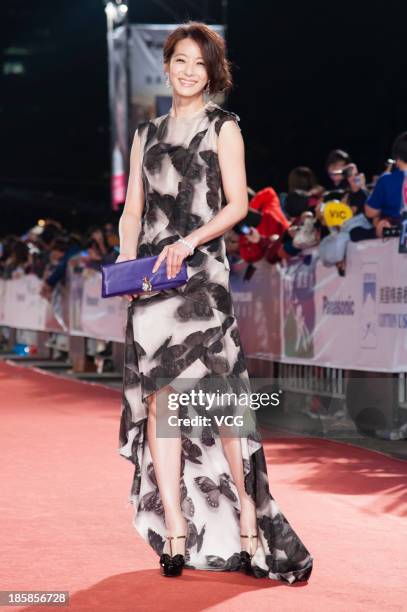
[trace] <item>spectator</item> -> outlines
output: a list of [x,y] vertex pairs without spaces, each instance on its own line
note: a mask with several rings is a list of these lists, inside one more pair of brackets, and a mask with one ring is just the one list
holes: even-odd
[[87,245],[87,266],[97,270],[101,268],[99,267],[105,264],[114,263],[117,257],[117,250],[110,245],[109,239],[105,229],[98,226],[92,226],[88,232],[89,239]]
[[346,179],[343,174],[343,171],[346,166],[351,163],[351,159],[348,153],[340,149],[335,149],[329,153],[326,159],[325,167],[328,177],[326,188],[331,191],[334,190],[348,189],[348,184]]
[[291,193],[298,193],[306,195],[308,199],[308,209],[313,210],[321,200],[322,196],[324,190],[322,186],[318,185],[317,180],[312,170],[305,166],[300,166],[293,169],[290,173],[288,179],[288,193],[280,193],[280,200],[282,208],[287,217],[291,215],[286,215],[286,205],[287,199]]
[[3,278],[7,279],[16,278],[26,273],[26,269],[30,264],[29,250],[27,244],[20,240],[16,240],[11,247],[11,251],[4,264],[3,269]]
[[298,190],[309,192],[317,185],[317,181],[315,176],[312,170],[305,166],[300,166],[293,169],[290,173],[288,177],[288,191],[291,192]]
[[82,246],[79,239],[76,235],[72,234],[67,238],[56,238],[50,245],[50,261],[54,268],[47,276],[41,288],[40,293],[43,297],[49,299],[53,289],[59,282],[64,282],[67,264],[70,258],[82,250]]
[[[351,162],[346,164],[345,160],[350,159],[348,154],[340,150],[335,150],[329,154],[327,161],[327,171],[331,173],[331,179],[338,184],[333,190],[325,192],[324,197],[324,203],[333,199],[339,199],[349,205],[354,216],[360,215],[364,215],[364,205],[368,197],[369,193],[366,188],[366,183],[364,174],[360,173],[355,163]],[[366,219],[360,219],[360,221],[352,222],[349,235],[351,240],[355,241],[372,238],[372,234],[373,228],[370,223],[366,223]],[[318,219],[317,226],[320,232],[321,240],[327,237],[330,232],[326,226],[323,214],[323,206],[319,206],[316,211],[316,215]]]
[[[309,247],[313,246],[320,240],[320,228],[314,214],[309,208],[309,200],[306,193],[302,193],[298,191],[288,196],[286,204],[286,213],[288,217],[289,224],[282,236],[278,254],[281,259],[288,259],[292,257],[300,255],[303,249]],[[295,238],[300,229],[303,232],[301,248],[295,245]]]
[[319,240],[319,231],[320,233],[319,221],[315,222],[314,219],[321,203],[324,190],[322,186],[318,185],[316,178],[313,172],[310,168],[304,166],[300,166],[293,169],[290,173],[288,179],[288,193],[285,198],[284,203],[284,211],[289,222],[289,225],[284,232],[279,249],[279,255],[283,260],[300,254],[302,250],[305,246],[300,247],[295,246],[294,239],[304,222],[308,228],[302,227],[302,231],[305,239],[304,244],[309,240],[310,244],[315,242],[315,239]]
[[242,261],[242,258],[240,254],[239,245],[239,240],[240,236],[235,230],[231,229],[225,233],[225,238],[226,252],[228,260],[230,265]]
[[367,222],[365,215],[365,211],[364,207],[369,196],[369,192],[366,188],[365,175],[359,172],[356,164],[352,163],[345,168],[345,176],[349,186],[344,198],[344,200],[351,208],[353,215],[353,221],[346,225],[353,228],[349,230],[349,239],[354,242],[369,239],[375,238],[375,229],[371,223]]
[[10,258],[13,252],[14,245],[19,241],[18,237],[14,235],[9,235],[2,240],[2,253],[0,259],[0,271],[1,277],[5,278],[6,273],[6,269],[8,265],[9,258]]
[[289,224],[281,208],[279,199],[277,194],[272,187],[266,187],[258,192],[252,199],[249,204],[250,208],[257,210],[261,213],[262,217],[260,223],[257,228],[251,227],[249,235],[240,235],[239,242],[240,254],[245,261],[252,263],[265,257],[272,264],[276,259],[276,251],[275,246]]
[[365,175],[359,172],[355,163],[351,163],[343,169],[346,183],[345,188],[346,191],[344,200],[351,208],[354,215],[364,212],[364,204],[366,203],[369,193],[366,188]]
[[393,145],[393,156],[396,162],[396,169],[392,172],[385,172],[379,178],[372,193],[369,197],[365,206],[365,213],[367,217],[371,219],[374,226],[377,237],[382,237],[384,228],[399,224],[402,210],[407,210],[407,132],[403,132],[396,139]]
[[117,247],[117,250],[120,245],[120,241],[116,224],[109,221],[104,224],[103,228],[106,241],[110,248]]

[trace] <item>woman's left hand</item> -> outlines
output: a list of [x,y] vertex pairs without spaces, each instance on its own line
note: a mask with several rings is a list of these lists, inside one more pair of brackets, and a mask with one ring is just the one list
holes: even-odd
[[165,258],[167,262],[167,278],[170,279],[175,277],[180,271],[183,260],[190,255],[190,251],[187,246],[179,242],[175,242],[175,243],[165,246],[161,252],[153,268],[152,272],[155,273]]

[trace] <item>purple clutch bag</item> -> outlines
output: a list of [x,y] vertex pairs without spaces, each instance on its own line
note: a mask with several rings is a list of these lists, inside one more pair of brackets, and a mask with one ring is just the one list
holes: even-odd
[[167,269],[166,260],[162,261],[160,266],[156,272],[152,274],[152,270],[159,256],[150,256],[101,266],[102,278],[102,297],[106,298],[116,296],[127,294],[147,294],[151,292],[174,288],[183,285],[188,281],[186,261],[182,262],[181,271],[172,279],[167,279]]

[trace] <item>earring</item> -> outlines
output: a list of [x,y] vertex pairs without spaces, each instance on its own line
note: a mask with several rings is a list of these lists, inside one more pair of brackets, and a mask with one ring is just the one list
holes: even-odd
[[204,87],[204,92],[208,94],[210,93],[210,82],[209,79],[205,88]]
[[168,89],[169,88],[171,87],[169,79],[169,77],[168,73],[166,73],[165,80],[164,79],[165,85]]

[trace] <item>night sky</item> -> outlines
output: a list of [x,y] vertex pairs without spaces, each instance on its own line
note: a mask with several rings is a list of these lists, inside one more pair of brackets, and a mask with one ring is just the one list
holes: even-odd
[[[256,189],[270,184],[283,191],[290,168],[300,164],[310,165],[323,183],[323,163],[328,150],[338,147],[346,149],[367,175],[383,171],[384,160],[391,154],[391,144],[397,133],[407,129],[407,83],[405,49],[407,4],[392,0],[331,3],[322,1],[281,3],[256,0],[249,2],[229,0],[227,38],[230,58],[234,65],[235,88],[225,106],[239,115],[245,141],[249,185]],[[2,64],[0,114],[2,150],[2,187],[35,185],[38,189],[108,200],[109,156],[109,132],[105,14],[102,0],[68,0],[33,2],[29,0],[3,0],[1,27]],[[170,12],[176,10],[185,18],[201,18],[203,14],[192,7],[209,7],[215,19],[220,19],[219,2],[170,2],[168,12],[158,6],[162,3],[150,1],[130,4],[131,21],[176,23]],[[30,48],[31,54],[21,57],[26,69],[26,76],[4,74],[11,48]]]

